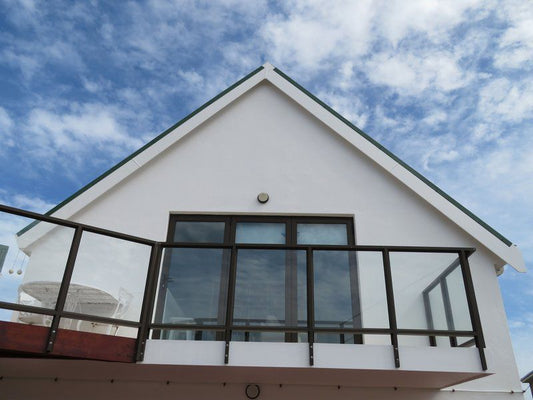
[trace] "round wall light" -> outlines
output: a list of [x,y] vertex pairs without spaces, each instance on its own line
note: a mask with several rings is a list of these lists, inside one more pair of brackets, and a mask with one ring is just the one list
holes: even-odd
[[268,202],[269,198],[269,197],[268,193],[262,192],[258,194],[257,199],[260,203],[264,204],[264,203]]
[[248,384],[245,389],[245,393],[248,399],[256,399],[259,397],[260,393],[260,387],[256,384]]

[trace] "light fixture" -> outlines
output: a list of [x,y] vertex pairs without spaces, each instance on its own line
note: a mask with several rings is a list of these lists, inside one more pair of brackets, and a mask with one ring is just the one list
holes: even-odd
[[248,399],[256,399],[259,397],[260,393],[260,389],[259,385],[255,384],[248,384],[245,389],[245,393]]
[[257,199],[261,204],[268,202],[269,198],[269,197],[268,193],[262,192],[258,194]]

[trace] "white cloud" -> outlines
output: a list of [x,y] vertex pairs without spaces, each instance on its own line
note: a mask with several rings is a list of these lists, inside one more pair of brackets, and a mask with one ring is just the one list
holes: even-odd
[[369,115],[361,101],[355,97],[348,97],[331,92],[319,92],[317,96],[345,118],[350,121],[358,127],[363,129],[368,121]]
[[491,120],[518,122],[533,117],[533,82],[528,80],[513,82],[505,78],[500,78],[491,82],[480,90],[479,112]]
[[424,33],[431,41],[440,43],[445,42],[449,39],[450,30],[472,16],[466,15],[468,10],[475,9],[478,15],[481,16],[485,14],[485,10],[476,7],[481,4],[488,6],[480,0],[450,0],[446,1],[436,0],[412,0],[408,1],[396,0],[380,1],[380,9],[378,13],[380,17],[379,29],[383,36],[395,46],[410,34]]
[[36,57],[31,55],[19,54],[15,53],[12,49],[8,49],[2,52],[1,62],[5,63],[13,67],[18,68],[25,79],[27,81],[31,80],[35,74],[41,67],[40,63]]
[[6,138],[6,137],[11,135],[11,131],[14,125],[13,121],[6,110],[2,107],[0,105],[0,137]]
[[509,26],[501,37],[499,43],[500,50],[494,53],[494,60],[495,66],[502,69],[513,68],[518,68],[532,65],[533,43],[533,3],[529,1],[518,1],[505,1],[502,5],[501,10],[502,18],[508,22]]
[[126,150],[130,150],[142,146],[141,141],[127,134],[125,128],[119,120],[120,111],[114,107],[96,103],[78,105],[72,105],[70,109],[60,113],[41,108],[33,109],[29,114],[27,128],[34,136],[34,142],[43,150],[53,150],[65,153],[82,153],[90,151],[92,145],[108,151],[112,154],[117,150],[113,146]]
[[266,49],[274,62],[283,65],[292,65],[296,70],[315,71],[336,64],[338,59],[354,59],[367,53],[371,44],[371,30],[374,19],[374,14],[379,11],[374,7],[374,3],[368,0],[348,3],[332,2],[324,0],[305,1],[301,0],[293,0],[282,3],[287,16],[278,14],[269,17],[261,30],[262,37],[266,44]]
[[366,64],[369,78],[375,84],[388,86],[404,94],[417,95],[428,89],[436,89],[446,92],[466,86],[471,80],[471,75],[461,69],[452,53],[440,51],[431,51],[420,54],[404,53],[391,54],[387,52],[374,55]]
[[188,71],[178,70],[178,74],[189,86],[194,87],[198,87],[203,85],[204,84],[204,80],[202,76],[200,75],[195,71]]
[[54,207],[57,204],[49,202],[38,197],[31,197],[21,194],[17,194],[13,196],[12,195],[9,204],[13,204],[14,207],[20,208],[40,213],[44,213]]
[[437,110],[431,110],[429,114],[425,117],[422,120],[423,123],[430,126],[434,126],[446,121],[448,117],[448,115],[444,110],[440,109],[435,109]]

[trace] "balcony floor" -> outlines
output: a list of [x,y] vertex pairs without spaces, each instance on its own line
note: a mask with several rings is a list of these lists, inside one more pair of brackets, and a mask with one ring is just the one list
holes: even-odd
[[224,342],[176,341],[149,340],[146,349],[145,362],[135,364],[135,339],[126,338],[60,329],[52,353],[44,353],[49,328],[0,321],[0,376],[18,379],[49,379],[106,381],[111,380],[187,383],[245,383],[250,382],[281,385],[328,385],[352,387],[385,387],[439,389],[479,378],[491,374],[480,369],[476,349],[454,348],[400,348],[402,367],[398,369],[394,367],[391,346],[315,344],[315,366],[309,367],[307,343],[270,343],[230,342],[230,365],[223,364]]
[[0,321],[0,355],[35,356],[49,358],[70,358],[87,359],[131,363],[135,361],[135,349],[136,339],[62,329],[58,329],[56,340],[52,351],[48,353],[45,351],[49,333],[49,327],[29,325],[10,322]]

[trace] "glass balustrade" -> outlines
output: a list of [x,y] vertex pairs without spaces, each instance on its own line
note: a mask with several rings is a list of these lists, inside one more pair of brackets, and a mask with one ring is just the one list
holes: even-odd
[[[286,230],[277,222],[259,225],[254,222],[239,222],[233,243],[224,242],[225,234],[219,222],[177,221],[173,243],[162,243],[0,206],[0,321],[138,338],[166,340],[211,340],[257,342],[291,342],[400,345],[413,346],[484,346],[467,260],[473,249],[421,248],[347,245],[343,238],[345,226],[331,223],[325,230],[315,224],[298,224],[296,244],[285,244]],[[265,243],[252,243],[254,236]]]

